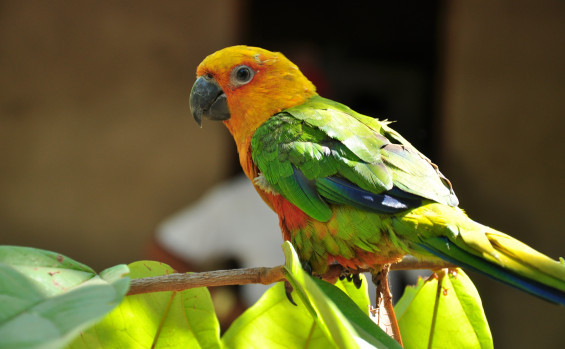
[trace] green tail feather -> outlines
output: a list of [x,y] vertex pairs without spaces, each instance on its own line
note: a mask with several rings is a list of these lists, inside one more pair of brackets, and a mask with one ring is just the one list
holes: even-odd
[[[517,240],[509,236],[486,227],[479,226],[489,231],[483,233],[492,248],[480,251],[469,246],[461,235],[452,240],[444,236],[436,236],[422,239],[418,245],[436,256],[460,266],[471,269],[544,299],[557,304],[565,305],[565,266],[563,262],[556,261],[538,252]],[[473,235],[479,233],[475,231]]]

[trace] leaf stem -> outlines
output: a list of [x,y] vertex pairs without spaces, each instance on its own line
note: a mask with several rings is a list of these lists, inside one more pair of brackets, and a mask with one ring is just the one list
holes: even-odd
[[431,325],[430,330],[430,334],[428,342],[428,349],[433,348],[433,340],[438,311],[441,293],[442,291],[442,286],[443,280],[447,273],[447,269],[442,269],[436,273],[438,280],[435,299]]
[[151,349],[153,349],[156,347],[164,322],[167,317],[169,311],[174,298],[177,294],[177,292],[173,292],[170,297],[168,301],[163,314],[161,317],[159,325],[152,344]]
[[304,349],[308,349],[311,343],[312,337],[317,324],[316,322],[317,321],[313,319],[313,322],[307,337],[306,340],[306,342],[304,346]]

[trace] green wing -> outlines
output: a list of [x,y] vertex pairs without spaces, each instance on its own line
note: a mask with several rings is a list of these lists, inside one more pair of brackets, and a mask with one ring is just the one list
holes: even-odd
[[[292,203],[317,220],[326,221],[331,218],[332,212],[329,203],[349,204],[363,208],[373,209],[372,202],[380,201],[385,205],[382,212],[396,212],[386,207],[409,208],[409,203],[417,202],[416,198],[425,198],[455,207],[458,203],[449,183],[431,162],[384,122],[357,113],[343,105],[321,97],[317,96],[300,105],[283,111],[270,118],[257,130],[252,139],[251,147],[253,160],[270,186]],[[376,211],[381,211],[380,202]]]

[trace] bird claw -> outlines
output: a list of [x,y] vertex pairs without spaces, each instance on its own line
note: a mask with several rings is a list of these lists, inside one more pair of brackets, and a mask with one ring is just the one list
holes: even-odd
[[358,272],[357,274],[353,274],[353,276],[352,278],[354,286],[359,290],[362,285],[362,280],[359,275]]
[[293,290],[293,288],[290,282],[286,281],[284,282],[285,288],[285,293],[287,298],[290,302],[292,304],[295,306],[297,306],[297,305],[293,299],[292,295],[291,294]]
[[362,281],[358,273],[352,273],[350,269],[346,267],[344,267],[339,277],[339,280],[343,281],[344,279],[348,281],[349,282],[353,282],[354,286],[358,289],[362,286]]
[[347,281],[351,281],[351,276],[352,274],[350,269],[346,267],[343,267],[340,275],[339,276],[339,280],[344,281],[342,280],[347,279]]

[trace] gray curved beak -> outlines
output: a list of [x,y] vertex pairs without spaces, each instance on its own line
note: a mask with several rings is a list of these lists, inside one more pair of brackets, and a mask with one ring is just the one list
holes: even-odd
[[202,118],[205,117],[211,120],[226,120],[230,118],[230,114],[225,93],[218,84],[215,79],[204,76],[198,77],[192,88],[189,101],[191,112],[195,120],[200,127],[202,124]]

